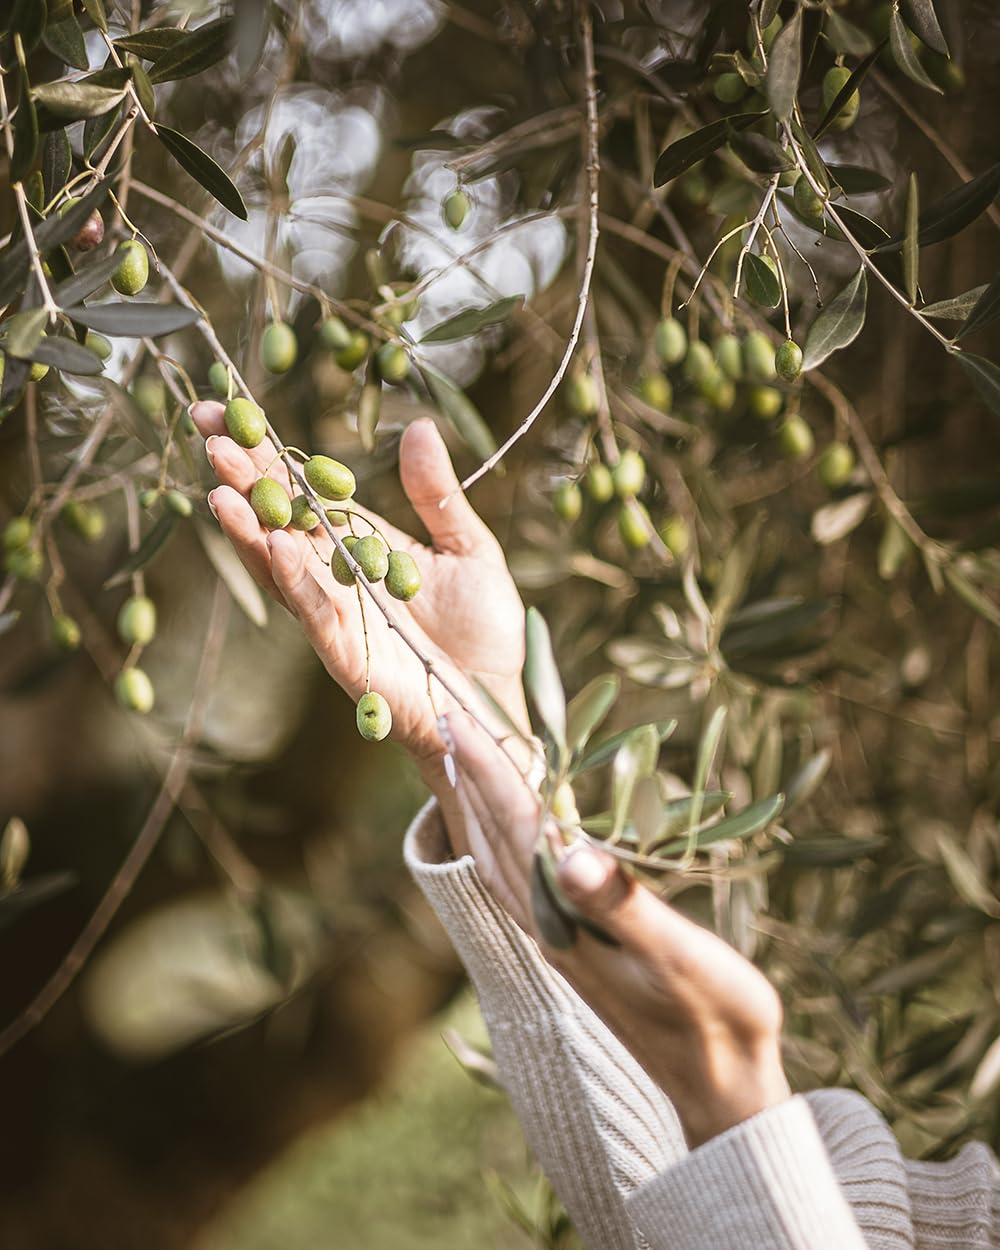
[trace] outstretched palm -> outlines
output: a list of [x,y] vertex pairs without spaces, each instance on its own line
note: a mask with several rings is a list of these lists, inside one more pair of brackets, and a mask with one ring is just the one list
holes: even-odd
[[[418,420],[405,431],[400,450],[400,474],[405,493],[429,533],[429,547],[365,510],[393,548],[410,551],[419,564],[423,583],[420,593],[407,605],[396,602],[377,591],[426,657],[471,703],[478,700],[470,678],[476,678],[513,714],[525,720],[520,678],[523,663],[524,611],[497,541],[460,492],[441,509],[438,502],[458,486],[445,446],[431,420]],[[325,532],[264,531],[247,501],[253,482],[275,461],[275,450],[269,440],[248,452],[225,435],[222,404],[204,401],[192,407],[193,420],[207,441],[207,450],[221,485],[211,494],[212,509],[246,567],[264,589],[299,618],[308,639],[333,678],[355,699],[365,690],[366,648],[357,588],[340,586],[327,567],[332,545]],[[393,736],[422,761],[435,760],[443,751],[423,665],[371,602],[365,604],[372,687],[387,698],[393,710]],[[275,462],[269,473],[287,487],[288,479],[283,464]],[[450,700],[435,689],[437,711],[447,710]],[[357,532],[368,532],[362,521]]]

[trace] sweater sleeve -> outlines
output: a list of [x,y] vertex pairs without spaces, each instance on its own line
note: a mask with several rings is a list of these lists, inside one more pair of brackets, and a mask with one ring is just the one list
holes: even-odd
[[408,867],[447,930],[475,985],[501,1075],[528,1141],[589,1250],[946,1250],[1000,1250],[1000,1167],[985,1145],[969,1145],[949,1164],[928,1164],[905,1160],[887,1122],[862,1095],[843,1089],[817,1090],[768,1109],[689,1152],[674,1107],[609,1030],[552,967],[480,882],[471,858],[452,861],[436,805],[430,803],[407,832],[405,854]]

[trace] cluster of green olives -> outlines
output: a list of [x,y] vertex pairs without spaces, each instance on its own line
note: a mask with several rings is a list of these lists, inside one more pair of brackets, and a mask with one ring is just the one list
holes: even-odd
[[118,613],[116,625],[119,638],[130,650],[129,661],[116,678],[114,689],[117,700],[125,708],[143,714],[148,714],[154,706],[155,692],[153,684],[147,673],[134,662],[136,653],[153,641],[157,630],[157,613],[155,603],[147,595],[132,595],[124,601]]

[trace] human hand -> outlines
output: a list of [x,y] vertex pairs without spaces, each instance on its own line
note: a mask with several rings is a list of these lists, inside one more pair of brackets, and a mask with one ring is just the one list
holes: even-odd
[[[445,446],[431,419],[420,419],[405,429],[400,448],[400,474],[405,494],[430,535],[426,546],[352,501],[348,506],[373,520],[393,548],[411,552],[420,567],[422,588],[409,604],[385,599],[422,651],[470,706],[481,702],[471,678],[477,678],[514,719],[528,727],[520,678],[524,656],[524,610],[498,542],[460,490],[442,510],[438,502],[459,487]],[[294,494],[285,468],[269,439],[246,451],[225,434],[224,405],[207,401],[194,404],[190,410],[221,485],[209,494],[210,507],[245,566],[264,590],[296,616],[328,672],[356,701],[365,690],[365,644],[357,587],[343,587],[333,577],[328,566],[333,545],[325,531],[264,530],[247,500],[255,480],[266,471]],[[393,712],[393,736],[415,757],[432,789],[442,798],[457,854],[465,851],[442,765],[445,748],[440,739],[424,666],[367,599],[365,613],[371,659],[372,688],[385,696]],[[436,686],[437,711],[456,705]]]
[[477,860],[483,855],[485,883],[518,923],[537,939],[544,955],[613,1031],[674,1104],[691,1148],[791,1095],[779,1056],[783,1009],[777,991],[757,968],[713,933],[680,914],[620,867],[612,855],[581,842],[560,859],[555,877],[568,902],[618,945],[603,944],[580,927],[575,945],[566,950],[546,946],[531,915],[529,875],[541,817],[538,797],[514,782],[509,764],[471,720],[460,713],[449,716],[470,851]]

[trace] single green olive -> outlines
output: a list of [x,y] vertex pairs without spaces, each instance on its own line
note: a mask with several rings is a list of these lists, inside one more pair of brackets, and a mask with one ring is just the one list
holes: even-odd
[[612,476],[615,492],[620,498],[628,499],[638,494],[641,490],[645,481],[646,467],[642,455],[633,449],[626,449],[612,470]]
[[465,222],[471,207],[471,202],[467,194],[462,189],[455,189],[445,199],[442,206],[444,218],[449,226],[454,230],[459,230]]
[[103,335],[93,331],[88,331],[85,341],[85,347],[96,355],[103,361],[107,361],[111,356],[113,349],[110,340]]
[[320,523],[320,518],[313,508],[311,502],[305,494],[299,494],[291,499],[291,525],[294,529],[306,532],[314,530]]
[[595,416],[599,408],[599,397],[596,383],[590,374],[582,371],[576,371],[570,375],[565,385],[565,395],[567,406],[574,415],[585,417]]
[[809,426],[802,417],[795,415],[787,418],[778,430],[779,444],[784,454],[791,459],[800,460],[808,458],[814,450],[814,437]]
[[121,671],[115,681],[115,695],[121,706],[141,714],[147,714],[152,710],[155,700],[155,692],[152,682],[144,671],[136,666]]
[[[851,71],[843,66],[835,66],[827,71],[822,82],[822,94],[824,110],[829,110],[837,96],[847,83],[851,76]],[[860,92],[854,89],[829,124],[830,129],[841,131],[847,130],[855,123],[860,107]]]
[[688,349],[687,333],[683,324],[673,316],[659,319],[654,332],[653,347],[657,355],[666,366],[671,367],[681,362],[684,358]]
[[157,613],[155,604],[147,595],[135,595],[125,600],[119,611],[117,619],[117,633],[122,642],[129,646],[137,645],[142,646],[148,645],[155,637],[157,625]]
[[673,400],[673,389],[671,383],[664,373],[655,370],[646,373],[640,378],[638,390],[641,399],[651,407],[663,413],[669,413]]
[[7,523],[3,532],[3,544],[6,550],[12,550],[24,547],[30,543],[35,531],[35,524],[28,515],[21,515],[11,518]]
[[602,504],[606,503],[614,496],[614,483],[611,471],[604,463],[598,461],[592,463],[588,468],[584,480],[584,484],[588,495],[595,503]]
[[76,620],[67,614],[59,613],[52,618],[51,629],[51,635],[54,643],[61,650],[69,652],[75,651],[79,648],[81,641],[81,630]]
[[111,275],[111,282],[116,291],[124,295],[133,296],[141,292],[148,282],[149,274],[149,258],[144,246],[138,239],[124,240],[119,246],[116,253],[120,262]]
[[272,478],[262,477],[255,482],[251,490],[250,503],[261,525],[270,530],[282,529],[289,525],[292,517],[291,501],[284,487]]
[[61,517],[79,536],[89,543],[95,543],[103,539],[107,526],[106,517],[100,507],[90,503],[71,500],[62,508]]
[[298,342],[294,329],[284,321],[275,321],[267,326],[261,338],[260,355],[262,366],[271,374],[283,374],[292,368],[298,358]]
[[341,352],[351,345],[352,332],[340,317],[333,315],[322,322],[319,329],[319,338],[323,347],[335,352]]
[[690,343],[684,363],[684,373],[686,378],[696,386],[713,372],[717,367],[711,351],[707,344],[698,339]]
[[[349,586],[354,584],[356,580],[355,576],[349,564],[339,549],[335,549],[332,555],[330,565],[331,571],[336,581],[342,585]],[[344,546],[353,557],[354,548],[359,540],[355,535],[347,535],[342,540]]]
[[804,221],[815,228],[822,228],[825,208],[824,201],[814,190],[805,177],[801,177],[796,181],[793,191],[793,202],[797,213]]
[[718,101],[727,104],[735,104],[744,98],[749,88],[739,74],[735,72],[725,72],[717,76],[713,85],[713,93]]
[[797,379],[802,372],[803,354],[802,350],[794,340],[788,339],[781,344],[775,354],[775,367],[777,375],[786,381],[791,382]]
[[351,553],[368,581],[373,583],[381,581],[388,571],[388,553],[385,545],[377,535],[369,534],[359,539]]
[[767,336],[761,331],[754,330],[749,333],[743,343],[743,359],[747,377],[752,381],[766,383],[774,380],[776,376],[775,349]]
[[353,473],[347,466],[332,458],[324,455],[314,455],[307,460],[304,466],[304,474],[310,486],[323,498],[338,502],[346,501],[355,493],[356,481]]
[[379,376],[387,383],[397,385],[406,380],[410,370],[409,356],[405,349],[399,344],[391,342],[386,342],[376,351],[376,363],[378,368]]
[[158,375],[141,374],[135,381],[132,388],[132,396],[139,410],[147,417],[154,421],[162,419],[166,412],[168,400],[167,388],[162,378]]
[[715,340],[714,349],[715,360],[724,374],[729,378],[735,381],[741,380],[743,376],[743,359],[741,342],[737,335],[732,333],[723,333]]
[[578,519],[582,511],[582,493],[577,482],[568,478],[564,478],[557,484],[553,493],[553,508],[557,516],[564,521],[571,524]]
[[179,490],[173,489],[166,492],[165,499],[167,507],[176,515],[186,519],[192,515],[193,507],[190,499]]
[[49,371],[49,365],[37,361],[32,363],[29,373],[29,380],[33,382],[38,382],[44,379]]
[[650,541],[652,528],[648,513],[642,503],[633,498],[627,498],[618,513],[618,526],[620,535],[625,546],[631,550],[638,550],[647,546]]
[[349,518],[347,513],[338,509],[326,509],[326,516],[331,525],[338,527],[344,526],[348,524]]
[[37,580],[41,575],[44,568],[44,558],[39,547],[20,547],[5,551],[4,568],[11,575],[19,580],[28,581]]
[[210,367],[208,374],[208,379],[210,387],[217,396],[224,399],[228,399],[230,395],[230,373],[226,365],[221,361],[215,361]]
[[360,735],[367,741],[381,741],[390,734],[392,726],[392,714],[387,700],[380,694],[370,691],[363,695],[357,704],[356,721]]
[[230,400],[225,406],[224,419],[228,435],[243,448],[252,449],[260,445],[267,433],[266,418],[263,410],[254,402],[241,395]]
[[784,399],[782,392],[772,386],[754,385],[749,388],[747,395],[748,407],[751,414],[758,419],[765,421],[775,418],[782,410]]
[[843,443],[834,442],[827,445],[821,454],[817,467],[817,474],[821,483],[832,491],[845,485],[852,475],[855,463],[854,455],[850,447]]
[[335,353],[335,360],[338,366],[347,371],[352,371],[367,359],[370,349],[371,343],[368,335],[361,330],[352,331],[347,345]]
[[407,602],[413,599],[420,589],[421,583],[420,571],[416,561],[407,551],[393,550],[388,553],[388,567],[385,577],[385,587],[390,595],[400,601]]
[[673,515],[665,520],[659,530],[660,537],[664,544],[676,559],[682,559],[690,547],[690,533],[688,525],[680,515]]

